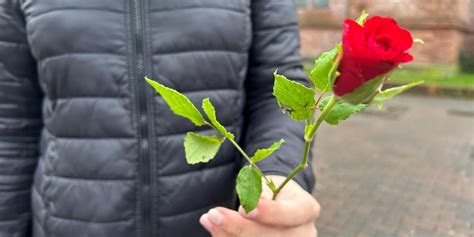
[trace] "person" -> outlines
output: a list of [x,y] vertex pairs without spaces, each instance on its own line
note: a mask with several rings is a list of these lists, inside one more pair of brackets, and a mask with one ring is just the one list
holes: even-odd
[[211,132],[174,115],[161,98],[144,81],[145,75],[186,94],[195,104],[208,96],[215,106],[220,120],[231,132],[250,155],[258,148],[264,148],[283,137],[287,142],[273,156],[259,163],[260,168],[278,183],[296,167],[303,150],[303,124],[292,121],[282,113],[272,95],[273,75],[274,70],[296,81],[307,83],[299,51],[297,18],[292,0],[139,0],[117,1],[0,0],[0,236],[4,237],[147,236],[175,237],[184,236],[246,237],[259,236],[312,237],[316,235],[315,221],[319,213],[319,204],[310,194],[314,184],[312,169],[307,169],[286,187],[275,202],[270,199],[266,190],[256,211],[247,214],[238,211],[235,190],[235,176],[245,162],[230,144],[225,143],[214,160],[205,164],[187,165],[184,158],[183,138],[186,131]]

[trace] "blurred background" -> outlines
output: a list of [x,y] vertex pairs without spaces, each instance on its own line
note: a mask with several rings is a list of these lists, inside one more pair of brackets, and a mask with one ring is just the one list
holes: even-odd
[[317,185],[314,194],[322,206],[322,212],[317,224],[320,237],[332,236],[381,237],[400,236],[435,237],[439,236],[474,237],[474,0],[295,0],[299,12],[302,47],[302,54],[306,60],[306,70],[310,70],[315,58],[341,40],[342,21],[347,18],[356,18],[363,8],[372,15],[390,16],[396,19],[402,27],[408,28],[414,37],[423,39],[426,45],[416,44],[411,51],[416,60],[394,73],[387,87],[425,79],[425,84],[385,104],[382,110],[369,109],[336,127],[324,126],[316,138],[314,168],[317,175]]

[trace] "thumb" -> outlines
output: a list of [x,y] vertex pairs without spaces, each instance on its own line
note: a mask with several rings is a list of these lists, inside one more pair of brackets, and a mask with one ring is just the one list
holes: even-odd
[[241,206],[239,213],[246,218],[261,224],[277,226],[292,227],[303,225],[314,221],[319,216],[320,210],[320,205],[314,198],[310,197],[311,198],[298,198],[298,200],[279,200],[275,201],[264,198],[261,198],[259,203],[256,209],[249,213],[245,213]]

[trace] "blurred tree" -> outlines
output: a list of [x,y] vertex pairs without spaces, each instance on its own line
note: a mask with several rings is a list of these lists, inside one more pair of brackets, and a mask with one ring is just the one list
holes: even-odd
[[459,62],[460,70],[463,72],[469,73],[473,73],[474,75],[474,35],[471,35],[465,39],[464,43],[459,55]]

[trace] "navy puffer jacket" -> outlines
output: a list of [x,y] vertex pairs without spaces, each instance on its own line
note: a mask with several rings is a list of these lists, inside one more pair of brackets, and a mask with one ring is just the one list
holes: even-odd
[[[209,236],[198,223],[199,215],[217,205],[232,207],[236,205],[234,190],[235,176],[243,161],[233,147],[227,142],[212,162],[191,166],[185,163],[183,144],[184,133],[191,130],[210,133],[173,114],[163,100],[144,81],[144,75],[185,93],[196,103],[209,96],[223,124],[236,135],[240,142],[251,155],[258,148],[266,147],[281,137],[287,141],[275,155],[259,165],[265,173],[287,175],[297,164],[303,148],[303,124],[294,122],[281,112],[272,95],[273,73],[276,69],[290,78],[304,83],[305,77],[301,63],[296,16],[293,0],[54,0],[0,0],[0,237],[68,237],[85,236],[128,237],[132,236],[191,237]],[[295,180],[307,190],[311,190],[314,182],[311,170],[307,170]]]

